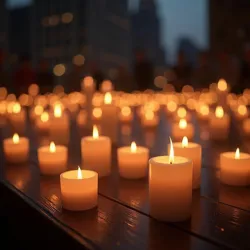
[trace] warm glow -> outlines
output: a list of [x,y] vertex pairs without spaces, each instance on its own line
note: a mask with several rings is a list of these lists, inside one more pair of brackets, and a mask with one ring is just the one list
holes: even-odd
[[183,118],[186,117],[187,113],[186,109],[184,107],[180,107],[179,109],[178,107],[177,114],[179,118]]
[[62,109],[60,104],[56,104],[54,107],[54,116],[58,118],[62,116]]
[[218,89],[221,91],[226,91],[227,89],[227,83],[224,79],[220,79],[218,82]]
[[82,172],[79,166],[78,167],[77,179],[82,179]]
[[135,153],[137,150],[137,146],[135,142],[132,142],[131,145],[131,152]]
[[126,106],[122,108],[121,111],[122,115],[125,116],[129,116],[131,114],[131,110],[130,107]]
[[16,114],[19,113],[20,113],[21,109],[21,107],[19,103],[15,103],[12,108],[12,112]]
[[215,115],[217,118],[222,118],[224,115],[224,111],[222,107],[221,106],[218,106],[217,108],[216,106]]
[[48,112],[44,112],[42,113],[40,118],[42,122],[48,122],[49,118],[49,116]]
[[243,116],[247,114],[247,109],[245,105],[239,105],[237,110],[239,114]]
[[169,162],[171,165],[174,161],[174,151],[173,144],[171,138],[169,138],[170,140],[170,147],[169,158]]
[[177,107],[177,106],[176,102],[172,101],[170,101],[169,103],[168,101],[167,108],[170,112],[172,112],[176,111]]
[[19,140],[19,136],[16,132],[13,136],[13,142],[14,144],[18,144],[20,139]]
[[57,152],[56,151],[56,147],[54,142],[51,142],[50,145],[49,149],[51,153]]
[[37,96],[39,92],[39,86],[38,85],[34,83],[35,84],[32,84],[29,86],[28,91],[29,95],[33,96]]
[[200,114],[204,116],[207,116],[209,113],[209,106],[204,104],[204,106],[203,104],[200,108]]
[[53,71],[53,72],[55,76],[60,76],[64,75],[64,74],[66,71],[66,67],[62,64],[58,64],[54,66]]
[[181,129],[185,129],[187,126],[187,121],[185,119],[181,119],[179,122],[179,128]]
[[102,109],[100,108],[94,108],[93,111],[93,116],[96,118],[101,118],[102,116]]
[[94,139],[100,138],[99,137],[99,133],[96,125],[94,125],[93,128],[93,133],[92,134]]
[[112,96],[110,92],[107,92],[104,97],[104,103],[107,104],[111,104],[112,102]]
[[38,116],[42,114],[44,109],[43,108],[41,105],[37,105],[36,107],[35,105],[34,112],[37,116]]
[[184,135],[182,142],[182,146],[183,148],[188,147],[188,138],[185,136]]
[[154,116],[154,112],[150,110],[151,111],[146,111],[145,116],[146,120],[153,120]]
[[239,148],[237,148],[235,154],[235,159],[240,159],[240,152]]

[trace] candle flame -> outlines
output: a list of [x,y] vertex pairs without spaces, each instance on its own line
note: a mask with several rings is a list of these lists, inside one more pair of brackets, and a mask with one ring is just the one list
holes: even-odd
[[37,116],[38,116],[42,114],[44,109],[41,105],[37,105],[36,107],[35,105],[34,112]]
[[93,116],[96,118],[101,118],[102,116],[102,109],[100,108],[94,108],[93,111]]
[[188,146],[188,138],[185,136],[184,135],[182,142],[182,147],[184,148]]
[[99,138],[99,134],[98,129],[96,125],[95,126],[94,124],[93,129],[92,135],[94,139],[95,139]]
[[62,116],[62,109],[60,104],[56,104],[54,107],[54,116],[58,118]]
[[180,119],[179,124],[179,128],[181,129],[185,129],[187,126],[187,121],[184,119]]
[[107,92],[104,97],[104,103],[107,104],[111,104],[112,102],[112,96],[110,92]]
[[167,105],[167,109],[171,112],[172,112],[176,111],[177,107],[177,106],[176,102],[172,101],[169,101]]
[[13,142],[14,144],[18,144],[20,140],[19,136],[16,132],[13,136]]
[[51,153],[57,152],[56,151],[56,147],[54,142],[51,142],[50,145],[49,149]]
[[247,113],[247,109],[245,105],[239,105],[237,109],[238,113],[243,116],[244,115],[248,114]]
[[237,148],[235,154],[235,159],[240,159],[240,152],[239,148]]
[[218,106],[217,108],[216,106],[215,115],[217,118],[222,118],[224,115],[224,111],[222,107],[221,106]]
[[169,164],[172,164],[174,161],[174,150],[172,141],[170,137],[169,136],[170,142],[170,147],[169,160]]
[[135,153],[137,150],[137,146],[135,142],[132,142],[131,145],[131,152]]
[[226,91],[227,89],[227,83],[224,79],[220,79],[218,82],[218,89],[221,91]]
[[80,167],[78,165],[77,178],[78,179],[82,179],[82,172]]
[[200,107],[200,111],[201,115],[203,115],[204,116],[209,114],[209,106],[205,104]]
[[15,103],[12,108],[12,112],[16,114],[19,113],[20,113],[21,109],[21,107],[19,103]]
[[186,109],[184,107],[180,107],[179,109],[178,107],[177,114],[179,118],[183,118],[186,117],[187,113]]
[[49,120],[49,116],[48,112],[44,112],[42,113],[40,118],[42,122],[47,122]]

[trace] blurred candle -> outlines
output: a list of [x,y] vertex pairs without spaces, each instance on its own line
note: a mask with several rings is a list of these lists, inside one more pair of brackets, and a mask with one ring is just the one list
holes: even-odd
[[174,149],[171,140],[170,142],[171,144],[169,156],[159,156],[149,159],[149,195],[150,215],[155,218],[162,221],[176,222],[181,221],[187,220],[191,216],[192,194],[192,180],[193,168],[191,160],[183,157],[174,155]]
[[26,117],[26,113],[25,109],[21,108],[21,105],[18,103],[14,103],[12,107],[12,111],[9,116],[9,118],[10,122],[16,132],[23,133],[25,129]]
[[30,117],[32,121],[41,116],[44,110],[43,106],[39,105],[36,105],[35,107],[30,110]]
[[99,176],[100,177],[107,176],[110,174],[111,168],[111,141],[109,137],[101,136],[99,136],[98,130],[96,126],[94,126],[93,129],[93,135],[82,138],[81,143],[81,148],[83,164],[84,169],[92,170],[97,172]]
[[98,175],[96,172],[87,170],[81,170],[78,166],[78,170],[74,170],[65,172],[60,175],[61,196],[63,208],[73,211],[82,211],[91,209],[97,206],[98,194]]
[[56,175],[60,174],[65,171],[66,171],[67,165],[68,154],[68,150],[65,146],[59,145],[56,146],[52,141],[49,146],[44,146],[39,148],[38,151],[38,159],[41,173],[45,175]]
[[223,79],[221,79],[218,81],[217,88],[218,104],[224,107],[225,108],[226,108],[227,102],[228,86],[227,82]]
[[248,111],[246,106],[244,105],[239,105],[237,108],[237,109],[234,113],[237,120],[239,120],[239,121],[244,119],[248,117]]
[[120,176],[124,178],[131,179],[137,179],[146,177],[147,173],[147,167],[148,163],[149,151],[147,148],[143,147],[137,147],[136,143],[132,142],[130,147],[124,147],[118,148],[117,152],[118,156],[118,163]]
[[113,90],[113,85],[111,81],[107,80],[106,80],[102,82],[100,87],[101,91],[101,92],[105,93],[110,92]]
[[77,121],[78,126],[83,126],[87,124],[88,115],[86,111],[85,110],[81,110],[78,114],[76,119]]
[[209,106],[205,104],[200,105],[202,106],[199,105],[197,108],[197,115],[199,119],[205,121],[209,120],[209,115],[210,113]]
[[192,124],[187,122],[185,119],[181,119],[178,123],[174,123],[172,126],[172,136],[176,139],[174,140],[180,141],[185,135],[188,139],[192,139],[194,135],[194,128]]
[[144,127],[156,127],[158,125],[159,121],[159,117],[156,115],[155,114],[152,110],[146,110],[144,115],[141,118],[141,122]]
[[48,112],[43,112],[39,118],[36,118],[36,125],[37,129],[41,132],[48,132],[49,130],[50,125],[49,116]]
[[186,119],[184,120],[189,121],[191,120],[191,116],[184,107],[179,107],[177,110],[175,120],[179,121],[181,119]]
[[123,108],[122,106],[119,116],[120,121],[125,123],[126,122],[131,122],[133,118],[133,115],[130,107],[126,106],[124,106]]
[[24,137],[19,137],[19,135],[18,134],[14,134],[12,138],[10,138],[4,139],[3,146],[6,160],[10,163],[22,163],[27,161],[28,160],[29,152],[29,142],[28,138]]
[[248,136],[250,136],[250,118],[244,120],[242,125],[244,134]]
[[221,176],[220,178],[222,183],[233,186],[246,186],[250,184],[250,154],[244,153],[240,153],[240,151],[238,147],[236,151],[237,152],[228,152],[220,154],[220,160]]
[[176,102],[172,101],[170,101],[167,103],[166,110],[168,115],[172,115],[176,112],[177,108],[177,106]]
[[102,109],[98,107],[95,107],[92,112],[92,121],[96,123],[101,121],[102,115]]

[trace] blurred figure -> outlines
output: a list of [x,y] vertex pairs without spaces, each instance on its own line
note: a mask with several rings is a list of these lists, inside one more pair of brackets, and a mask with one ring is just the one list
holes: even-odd
[[181,91],[182,87],[185,85],[186,85],[190,84],[191,78],[192,69],[190,65],[187,61],[185,54],[183,51],[179,51],[177,58],[177,63],[173,68],[174,71],[176,76],[176,80],[174,83],[175,88],[177,91]]
[[194,71],[192,77],[192,83],[193,87],[203,88],[207,88],[212,82],[216,81],[216,78],[214,70],[210,62],[209,53],[205,51],[202,52],[201,51],[198,57],[198,65],[196,69]]
[[33,71],[30,59],[28,56],[22,56],[20,59],[20,63],[18,68],[14,74],[13,82],[14,90],[14,91],[16,94],[27,93],[29,85],[35,82],[36,78],[35,72]]
[[136,52],[135,57],[134,74],[134,78],[139,90],[142,91],[143,91],[149,88],[153,84],[154,78],[154,72],[153,67],[151,63],[146,57],[145,52],[142,50],[140,50]]
[[3,86],[8,88],[9,90],[10,80],[9,75],[4,69],[4,51],[0,49],[0,86],[3,87]]
[[96,90],[100,90],[100,86],[103,81],[104,81],[105,77],[104,75],[98,66],[97,63],[93,62],[92,63],[90,66],[90,74],[93,78],[95,80],[96,86]]
[[248,48],[247,50],[246,48],[243,59],[241,63],[240,73],[240,77],[238,83],[233,89],[234,92],[242,92],[245,88],[249,88],[250,86],[250,49]]
[[118,69],[117,86],[118,87],[117,90],[119,90],[129,92],[133,90],[132,83],[132,81],[131,76],[126,68],[127,67],[121,66]]
[[49,63],[44,59],[42,60],[41,60],[38,67],[37,78],[37,84],[39,85],[41,94],[44,94],[48,92],[52,92],[52,91],[54,84],[54,77],[52,73],[49,68]]
[[81,85],[81,81],[84,76],[83,66],[80,66],[73,64],[73,67],[71,71],[67,77],[65,89],[67,89],[68,92],[76,91],[80,91],[81,88],[80,83]]

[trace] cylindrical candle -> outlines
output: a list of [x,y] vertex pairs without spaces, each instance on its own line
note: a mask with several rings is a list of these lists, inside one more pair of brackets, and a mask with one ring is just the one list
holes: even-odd
[[61,196],[63,208],[73,211],[82,211],[91,209],[97,206],[98,192],[98,175],[96,172],[87,170],[80,170],[78,167],[78,170],[68,171],[61,174],[60,177]]
[[120,176],[124,178],[131,179],[137,179],[146,177],[148,170],[147,172],[148,161],[149,151],[147,148],[143,147],[137,147],[135,143],[136,142],[132,142],[131,147],[124,147],[118,148],[117,155],[118,153],[118,163]]
[[197,107],[197,115],[200,120],[205,121],[209,120],[209,111],[210,113],[209,109],[209,106],[205,104],[202,105]]
[[22,108],[21,107],[19,103],[15,103],[12,108],[12,113],[9,115],[9,119],[12,126],[13,126],[14,130],[20,133],[23,133],[25,129],[26,119],[26,110]]
[[49,115],[48,112],[43,112],[40,117],[36,119],[36,125],[37,129],[41,132],[48,132],[50,127]]
[[188,112],[187,111],[184,107],[179,107],[177,110],[175,118],[176,121],[178,121],[182,119],[185,119],[186,121],[190,121],[191,119],[192,118],[190,113]]
[[[193,189],[196,189],[200,187],[201,164],[202,150],[201,145],[196,143],[188,142],[188,138],[186,137],[184,137],[182,141],[182,142],[173,143],[174,151],[176,156],[181,156],[192,160],[193,164]],[[168,152],[170,152],[170,143],[168,146]]]
[[239,105],[237,109],[234,114],[235,114],[236,119],[240,121],[243,120],[248,117],[248,111],[246,106],[244,105]]
[[188,139],[192,139],[194,135],[194,128],[192,124],[191,123],[187,123],[185,119],[182,119],[178,122],[180,123],[174,123],[172,127],[172,136],[176,139],[174,140],[180,141],[185,135]]
[[141,118],[141,122],[144,127],[155,127],[157,126],[159,122],[159,118],[153,111],[149,110],[147,111],[145,111],[145,113]]
[[13,138],[8,138],[4,140],[3,144],[5,156],[7,161],[11,163],[22,163],[27,161],[28,160],[29,152],[29,142],[28,138],[23,137],[19,137],[18,134],[14,134]]
[[[192,161],[189,159],[171,154],[170,156],[160,156],[149,159],[149,191],[150,213],[153,217],[159,220],[172,222],[183,221],[187,219],[191,216],[192,194]],[[173,153],[173,150],[170,151]]]
[[98,131],[96,126],[94,126],[93,131],[93,136],[89,136],[82,138],[81,143],[81,149],[82,153],[83,165],[84,169],[92,170],[97,172],[99,176],[100,177],[107,176],[110,174],[111,168],[111,141],[109,137],[101,136],[99,136]]
[[132,118],[133,120],[133,115],[130,107],[126,106],[124,107],[122,107],[120,112],[119,117],[120,121],[125,123],[126,122],[131,122]]
[[100,122],[102,117],[102,109],[99,107],[95,107],[92,112],[92,120],[95,124]]
[[220,172],[221,170],[220,176],[221,182],[232,186],[246,186],[250,184],[250,154],[242,153],[239,152],[239,149],[237,149],[236,152],[228,152],[220,154]]
[[32,121],[37,119],[37,118],[41,116],[44,110],[43,106],[39,105],[36,105],[35,107],[30,110],[30,118]]
[[68,150],[65,146],[59,145],[56,146],[52,141],[49,146],[44,146],[39,148],[38,151],[38,157],[40,169],[41,173],[45,175],[56,175],[60,174],[65,171],[66,171],[67,166]]

